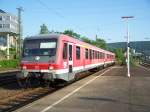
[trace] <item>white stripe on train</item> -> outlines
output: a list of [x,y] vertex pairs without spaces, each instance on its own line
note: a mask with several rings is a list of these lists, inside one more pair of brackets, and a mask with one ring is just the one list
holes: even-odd
[[[29,72],[37,72],[50,73],[61,74],[70,72],[69,71],[67,67],[66,69],[52,70],[26,70]],[[95,68],[93,67],[104,65],[104,61],[103,63],[99,63],[87,65],[83,66],[73,67],[73,71],[76,71],[86,69]],[[105,62],[105,64],[113,63],[115,61],[108,61],[110,62]]]

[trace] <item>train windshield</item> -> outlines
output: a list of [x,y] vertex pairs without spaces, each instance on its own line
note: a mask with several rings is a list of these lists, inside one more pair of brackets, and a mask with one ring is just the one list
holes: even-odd
[[24,42],[23,57],[30,56],[54,56],[56,55],[57,39],[33,39],[29,40],[25,40]]

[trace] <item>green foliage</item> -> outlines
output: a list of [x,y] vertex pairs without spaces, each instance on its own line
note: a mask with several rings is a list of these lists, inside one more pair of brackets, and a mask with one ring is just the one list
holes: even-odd
[[13,59],[11,60],[1,60],[0,63],[0,68],[17,68],[19,65],[19,60]]
[[132,66],[137,65],[137,60],[134,56],[134,53],[132,49],[130,49],[130,63]]
[[91,40],[88,38],[84,36],[79,35],[81,34],[76,33],[72,30],[66,30],[62,33],[68,35],[77,39],[79,39],[85,42],[96,46],[100,48],[106,49],[106,44],[105,40],[101,39],[96,37],[96,40]]
[[127,63],[126,62],[125,59],[126,61],[124,54],[124,50],[121,48],[117,48],[119,49],[115,49],[116,58],[119,65],[123,65]]
[[93,41],[93,45],[94,45],[100,48],[106,49],[106,44],[105,40],[98,38],[95,39],[97,40]]
[[91,40],[88,38],[84,36],[80,38],[82,39],[82,40],[87,43],[92,44],[92,40]]
[[6,51],[2,50],[0,50],[0,55],[4,56],[5,54],[6,56]]
[[80,39],[80,34],[75,33],[73,30],[65,30],[63,33],[63,34],[73,37],[77,39]]
[[46,25],[44,24],[43,23],[40,27],[41,29],[40,30],[40,34],[48,34],[49,32],[49,31]]

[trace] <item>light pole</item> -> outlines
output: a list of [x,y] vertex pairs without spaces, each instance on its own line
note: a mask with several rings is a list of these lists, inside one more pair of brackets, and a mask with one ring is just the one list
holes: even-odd
[[22,23],[21,19],[22,15],[21,17],[21,11],[22,13],[23,9],[24,8],[21,7],[17,8],[18,12],[18,32],[19,36],[18,41],[18,53],[19,59],[21,57],[22,43]]
[[124,19],[127,23],[127,27],[126,31],[127,35],[127,76],[130,77],[130,53],[129,52],[130,48],[129,44],[130,46],[129,42],[130,44],[129,37],[129,30],[128,19],[134,18],[134,16],[124,16],[120,18]]

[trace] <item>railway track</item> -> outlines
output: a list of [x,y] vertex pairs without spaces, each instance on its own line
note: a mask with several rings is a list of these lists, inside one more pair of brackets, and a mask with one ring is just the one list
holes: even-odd
[[[58,85],[54,88],[50,87],[51,88],[47,87],[40,87],[42,86],[27,88],[28,89],[23,89],[19,92],[16,94],[10,95],[7,97],[1,98],[0,101],[0,112],[10,112],[15,110],[32,102],[36,100],[41,98],[42,97],[52,93],[57,90],[62,88],[74,82],[71,82],[67,84]],[[6,86],[9,82],[9,84],[13,82],[14,83],[15,82],[17,83],[16,79],[13,79],[14,78],[13,74],[11,77],[7,77],[7,75],[3,81],[6,79],[10,80],[10,82],[8,81],[5,83],[1,83],[2,85],[6,84]],[[92,74],[94,72],[83,72],[85,73],[81,73],[79,78],[77,79],[79,80],[83,78]],[[103,70],[105,70],[104,68]],[[0,80],[2,80],[1,78]],[[14,82],[12,81],[14,80]]]
[[16,83],[17,82],[16,75],[19,71],[15,71],[15,72],[1,73],[0,74],[0,86],[4,86],[12,83]]
[[140,63],[140,65],[141,65],[149,69],[150,69],[150,63],[142,62],[144,63]]
[[32,88],[24,90],[21,92],[15,95],[11,96],[6,99],[5,97],[5,99],[1,99],[0,102],[0,112],[10,112],[15,110],[29,103],[41,98],[42,97],[47,95],[53,92],[54,91],[56,91],[56,89],[52,88],[45,88],[40,87],[36,88],[32,89],[34,88]]
[[16,77],[17,76],[10,76],[8,77],[0,77],[0,86],[4,86],[8,84],[15,83],[17,82]]

